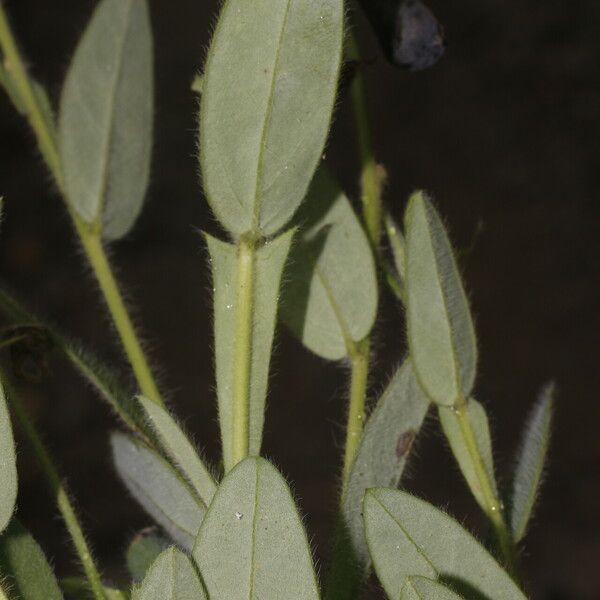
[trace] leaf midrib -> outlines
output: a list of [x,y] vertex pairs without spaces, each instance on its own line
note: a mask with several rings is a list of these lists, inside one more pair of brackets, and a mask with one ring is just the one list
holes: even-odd
[[259,229],[261,202],[261,190],[264,167],[264,158],[269,127],[272,117],[274,105],[275,88],[281,56],[284,34],[287,27],[291,4],[291,0],[287,0],[286,6],[281,28],[278,37],[275,60],[269,90],[265,115],[264,119],[259,147],[259,152],[257,162],[257,172],[252,214],[252,230],[255,231]]

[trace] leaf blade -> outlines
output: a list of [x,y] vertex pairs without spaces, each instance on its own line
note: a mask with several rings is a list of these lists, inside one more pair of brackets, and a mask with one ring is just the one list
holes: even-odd
[[422,391],[407,359],[396,373],[366,423],[361,443],[351,470],[342,504],[343,514],[351,532],[354,547],[361,564],[366,565],[369,561],[362,517],[362,500],[367,489],[378,487],[397,487],[413,443],[429,408],[429,401]]
[[474,328],[467,299],[449,240],[442,223],[429,198],[422,192],[417,192],[410,198],[405,217],[406,245],[406,315],[409,347],[417,375],[426,392],[437,405],[453,406],[462,398],[468,397],[474,384],[477,362],[477,348]]
[[286,272],[286,285],[283,291],[281,315],[285,323],[307,348],[321,357],[331,360],[340,360],[348,355],[348,346],[365,338],[371,330],[376,318],[378,303],[378,286],[374,258],[368,239],[348,199],[328,171],[322,166],[315,175],[307,197],[295,219],[300,229]]
[[189,558],[176,548],[172,547],[161,553],[150,568],[140,588],[134,592],[133,600],[206,600],[207,598],[200,580]]
[[205,66],[200,115],[199,149],[204,186],[209,203],[220,222],[235,238],[247,233],[268,237],[285,226],[303,199],[323,149],[334,105],[342,53],[344,9],[342,0],[320,0],[316,2],[256,0],[227,0],[222,8]]
[[207,513],[194,547],[193,556],[202,575],[208,595],[213,600],[258,600],[264,598],[272,600],[318,600],[319,594],[307,538],[288,486],[274,467],[262,458],[248,458],[237,465],[223,480]]
[[207,506],[194,496],[188,486],[165,460],[145,445],[124,434],[116,432],[110,437],[113,459],[117,472],[128,490],[152,518],[184,549],[191,550]]
[[4,387],[0,381],[0,533],[8,526],[13,514],[16,502],[18,486],[15,447],[10,418]]
[[9,589],[24,600],[63,600],[63,596],[60,590],[55,576],[42,550],[34,539],[17,520],[15,518],[0,537],[0,563],[3,575],[7,575],[7,580],[10,584]]
[[[438,412],[444,433],[454,456],[467,483],[476,500],[486,512],[488,507],[473,460],[467,446],[456,415],[448,408],[440,406]],[[494,468],[492,445],[488,418],[484,407],[478,402],[473,399],[469,399],[467,406],[468,415],[472,426],[479,453],[496,497],[498,497],[498,492]]]
[[531,517],[543,478],[543,473],[550,440],[555,390],[552,383],[543,389],[538,400],[534,406],[528,419],[524,430],[518,455],[517,464],[513,480],[511,499],[510,523],[515,542],[519,542],[525,535],[528,523]]
[[462,597],[436,581],[422,576],[411,576],[407,577],[401,593],[400,600],[461,600]]
[[150,421],[152,428],[158,436],[162,445],[166,450],[168,454],[191,484],[204,504],[209,505],[216,490],[216,484],[210,472],[185,434],[175,420],[166,409],[146,397],[140,396],[138,399]]
[[[254,288],[251,374],[250,378],[249,455],[258,455],[261,448],[269,370],[276,320],[279,292],[284,265],[287,259],[294,231],[290,230],[260,248],[256,253],[254,272]],[[236,247],[206,235],[212,265],[214,296],[214,326],[217,390],[224,461],[226,465],[232,464],[233,444],[233,410],[232,393],[233,383],[234,319],[237,310],[236,285],[237,274],[236,261]]]
[[110,240],[119,239],[130,230],[141,210],[149,178],[152,139],[153,113],[152,37],[146,0],[103,0],[96,9],[77,48],[63,88],[59,124],[59,142],[67,199],[71,207],[85,223],[102,230],[103,237]]
[[379,579],[389,597],[398,598],[406,576],[419,575],[433,579],[438,579],[475,590],[486,597],[493,598],[501,597],[506,600],[526,600],[523,593],[489,553],[465,530],[453,519],[435,507],[402,491],[378,488],[367,491],[364,502],[365,529],[372,559]]

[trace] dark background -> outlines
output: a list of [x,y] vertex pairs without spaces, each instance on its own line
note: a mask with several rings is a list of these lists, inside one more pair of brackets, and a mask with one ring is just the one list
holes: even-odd
[[[481,354],[477,396],[491,411],[499,476],[506,484],[521,425],[542,383],[554,377],[561,391],[545,492],[524,550],[533,598],[600,598],[600,476],[598,339],[600,215],[597,195],[600,142],[600,3],[593,0],[432,0],[431,5],[445,26],[449,41],[446,58],[429,72],[411,75],[386,65],[361,17],[357,26],[366,58],[374,59],[366,71],[376,150],[390,177],[384,199],[398,218],[410,191],[421,186],[432,192],[459,248],[474,246],[463,264],[477,322]],[[197,100],[188,87],[201,64],[217,5],[215,0],[151,0],[156,49],[157,103],[153,178],[144,215],[128,238],[112,247],[112,258],[174,408],[212,459],[219,456],[211,350],[210,294],[205,252],[198,229],[216,230],[198,185],[195,137]],[[65,212],[34,148],[33,137],[3,95],[0,99],[0,193],[6,197],[0,256],[1,275],[29,304],[79,338],[108,360],[125,366]],[[343,429],[346,369],[309,356],[284,330],[279,332],[266,429],[265,451],[293,482],[323,573],[335,503]],[[122,554],[132,534],[150,522],[116,480],[108,455],[107,432],[117,425],[107,409],[66,365],[55,359],[43,385],[27,385],[21,390],[68,480],[101,564],[111,577],[122,578]],[[91,0],[6,0],[5,4],[32,69],[56,99],[72,51],[95,3]],[[408,487],[479,528],[477,509],[447,453],[435,422],[430,420],[410,469]],[[64,531],[29,452],[21,442],[19,515],[52,557],[59,574],[73,573],[75,566]],[[404,351],[401,310],[387,297],[377,338],[374,398]],[[356,198],[356,162],[351,112],[346,98],[340,106],[326,156]]]

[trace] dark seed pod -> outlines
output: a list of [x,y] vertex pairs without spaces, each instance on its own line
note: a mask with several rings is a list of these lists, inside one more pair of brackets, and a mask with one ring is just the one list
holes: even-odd
[[361,5],[369,20],[389,61],[393,64],[414,71],[424,70],[434,65],[443,56],[445,49],[445,41],[443,29],[430,9],[419,0],[360,0]]

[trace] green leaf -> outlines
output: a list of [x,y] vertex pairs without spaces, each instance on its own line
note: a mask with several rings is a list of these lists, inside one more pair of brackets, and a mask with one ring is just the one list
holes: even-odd
[[71,208],[89,225],[101,229],[103,237],[110,240],[118,239],[130,230],[141,210],[148,182],[151,156],[153,120],[153,67],[152,36],[146,0],[101,0],[76,50],[62,93],[59,129],[59,138],[66,195]]
[[205,506],[192,492],[188,486],[170,464],[155,452],[137,440],[120,433],[112,433],[111,440],[113,459],[118,473],[129,491],[152,518],[161,525],[174,541],[187,551],[191,549],[206,510]]
[[461,600],[461,596],[458,595],[450,589],[431,579],[419,576],[412,576],[406,578],[401,594],[400,600]]
[[18,484],[17,475],[15,450],[12,432],[10,416],[7,405],[4,388],[0,382],[0,532],[6,528],[12,517],[16,501]]
[[442,223],[431,202],[423,192],[416,192],[411,198],[405,215],[406,247],[406,314],[409,346],[416,373],[425,391],[436,404],[451,406],[470,395],[476,374],[477,353],[475,333],[467,300],[449,240]]
[[[255,255],[252,348],[249,431],[249,455],[259,455],[261,446],[270,360],[276,320],[279,291],[282,273],[289,251],[294,231],[291,230],[259,248]],[[212,266],[214,293],[214,313],[216,373],[219,413],[224,461],[226,465],[232,463],[233,442],[232,438],[233,418],[232,396],[235,317],[237,309],[236,290],[237,270],[236,247],[206,235]]]
[[401,491],[380,488],[367,491],[363,504],[365,524],[365,532],[371,556],[379,579],[389,598],[398,598],[406,576],[419,575],[440,581],[451,586],[462,594],[472,598],[501,598],[505,600],[526,600],[523,593],[489,553],[464,529],[453,519],[443,512],[424,501]]
[[260,458],[248,458],[240,463],[224,478],[204,519],[194,549],[193,554],[211,600],[318,600],[319,594],[306,534],[286,482],[272,465]]
[[186,435],[169,412],[155,402],[144,397],[139,397],[139,401],[149,418],[152,428],[159,438],[161,443],[168,455],[178,467],[182,473],[191,484],[200,498],[208,507],[216,490],[216,485],[212,476]]
[[235,237],[251,232],[257,236],[271,236],[287,224],[304,197],[323,150],[335,101],[342,54],[344,15],[344,0],[281,0],[227,0],[223,6],[207,58],[201,103],[199,148],[204,186],[209,203],[222,225]]
[[109,403],[116,413],[128,427],[145,436],[145,418],[138,403],[132,399],[132,394],[121,383],[118,376],[113,370],[102,363],[79,343],[72,340],[62,334],[53,326],[45,322],[20,304],[15,298],[4,289],[0,288],[0,313],[8,320],[17,326],[35,327],[47,336],[51,346],[60,351],[73,365],[80,374],[94,387],[101,397]]
[[25,530],[17,520],[13,519],[8,527],[0,537],[0,571],[7,577],[3,582],[14,600],[62,600],[63,596],[53,572],[41,549],[30,534]]
[[[473,458],[470,454],[460,427],[459,421],[452,409],[440,406],[438,411],[442,428],[461,471],[469,487],[475,498],[484,511],[489,510],[482,490],[476,468],[473,462]],[[467,404],[468,415],[470,419],[478,449],[490,481],[494,487],[495,497],[499,496],[495,479],[492,446],[489,424],[486,412],[483,405],[471,398]]]
[[520,541],[525,535],[528,523],[531,517],[543,478],[543,474],[550,438],[555,391],[554,384],[549,384],[542,391],[538,400],[534,406],[526,424],[518,454],[516,470],[514,476],[512,489],[510,518],[511,528],[515,542]]
[[415,377],[409,359],[397,371],[366,423],[361,443],[351,470],[343,502],[343,515],[352,537],[353,547],[361,565],[365,567],[369,561],[368,549],[364,535],[364,528],[362,516],[362,500],[367,489],[375,487],[397,487],[401,477],[413,443],[421,427],[429,406],[429,401],[422,391]]
[[377,313],[378,296],[376,270],[370,244],[348,199],[325,168],[320,168],[315,175],[307,200],[302,206],[295,220],[301,227],[301,232],[293,249],[287,270],[281,310],[283,320],[297,337],[312,351],[327,359],[338,360],[348,355],[350,345],[366,337],[372,329]]
[[127,568],[134,582],[139,582],[143,580],[148,570],[160,554],[171,545],[169,541],[162,536],[157,534],[152,527],[139,533],[133,540],[129,546],[126,556]]
[[180,551],[173,547],[166,550],[158,557],[150,569],[143,582],[140,589],[135,591],[132,600],[207,600],[199,577],[194,568],[190,559]]

